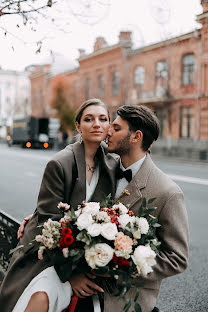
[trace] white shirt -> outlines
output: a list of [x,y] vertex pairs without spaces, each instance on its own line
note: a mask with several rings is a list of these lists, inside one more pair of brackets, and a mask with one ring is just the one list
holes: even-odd
[[88,202],[91,198],[94,192],[98,182],[99,178],[99,166],[96,166],[95,170],[94,170],[90,184],[88,184],[87,178],[86,181],[86,197],[85,202]]
[[[124,171],[131,169],[132,171],[132,180],[140,168],[146,157],[146,154],[144,157],[139,160],[128,167],[126,168],[124,168],[120,160],[120,168]],[[115,198],[117,198],[121,195],[123,191],[127,186],[130,183],[126,180],[127,179],[123,177],[123,178],[118,180],[117,182],[117,186],[116,191]]]

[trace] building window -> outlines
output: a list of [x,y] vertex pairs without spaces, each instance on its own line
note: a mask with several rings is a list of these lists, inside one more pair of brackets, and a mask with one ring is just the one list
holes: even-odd
[[9,82],[6,82],[6,88],[9,89],[10,89],[11,85],[11,82],[7,81]]
[[143,85],[144,83],[145,75],[145,71],[143,66],[137,66],[134,73],[134,84],[137,85]]
[[167,80],[168,76],[168,65],[166,61],[159,61],[158,63],[157,61],[156,68],[156,76],[157,78],[161,77],[162,78],[166,78]]
[[103,75],[99,75],[98,78],[98,96],[100,97],[104,97],[104,76]]
[[180,110],[180,137],[183,138],[192,138],[194,135],[194,112],[192,107],[181,107]]
[[112,75],[112,94],[114,95],[118,95],[120,91],[120,85],[119,76],[119,72],[113,72]]
[[168,65],[166,61],[158,61],[156,64],[156,78],[155,95],[158,97],[163,97],[168,95]]
[[194,54],[188,54],[183,57],[182,64],[182,84],[185,85],[193,84],[194,82]]
[[158,118],[160,125],[160,137],[163,138],[164,138],[166,133],[165,134],[166,128],[166,113],[164,109],[163,108],[160,108],[156,109],[155,113]]
[[85,81],[85,98],[87,101],[90,97],[90,85],[91,83],[90,78],[87,78]]

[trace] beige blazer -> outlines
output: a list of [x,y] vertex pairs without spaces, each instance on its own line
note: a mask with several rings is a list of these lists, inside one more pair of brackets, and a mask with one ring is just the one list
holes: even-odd
[[[180,188],[165,174],[154,165],[149,155],[148,154],[140,169],[136,175],[128,185],[127,188],[131,194],[121,200],[124,204],[129,204],[132,210],[136,215],[142,199],[144,196],[148,199],[156,197],[156,199],[151,206],[158,206],[153,215],[157,216],[161,225],[157,232],[158,238],[161,242],[161,249],[159,254],[157,257],[157,263],[153,269],[155,271],[149,274],[146,278],[139,278],[134,281],[134,284],[138,285],[142,283],[145,287],[140,291],[139,302],[142,308],[142,312],[151,312],[156,304],[156,300],[158,295],[162,279],[182,272],[187,267],[188,259],[188,255],[189,235],[187,214],[184,203],[184,197]],[[118,311],[118,312],[123,311],[124,301],[114,297],[105,294],[104,309],[105,312]],[[132,288],[129,293],[132,297],[135,292],[135,288]]]
[[[49,218],[56,220],[60,219],[62,215],[56,205],[61,201],[66,202],[75,208],[86,198],[86,170],[84,148],[83,144],[76,143],[66,147],[65,149],[56,154],[54,158],[48,162],[43,176],[38,199],[37,208],[32,218],[25,228],[24,235],[19,244],[26,244],[32,240],[38,233],[37,225],[41,224]],[[29,246],[22,252],[16,252],[12,258],[9,268],[0,290],[0,312],[11,312],[18,299],[30,281],[44,269],[51,265],[49,259],[42,260],[38,260],[37,253],[35,255],[33,247]],[[114,196],[115,190],[115,179],[114,181],[116,161],[110,154],[106,155],[103,147],[98,148],[97,156],[100,167],[100,177],[94,193],[92,197],[92,201],[99,201],[111,192]]]

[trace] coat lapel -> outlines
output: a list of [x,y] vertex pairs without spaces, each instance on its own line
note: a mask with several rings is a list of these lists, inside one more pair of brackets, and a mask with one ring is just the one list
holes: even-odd
[[153,163],[148,153],[141,167],[137,173],[131,181],[127,186],[126,189],[129,191],[130,195],[128,196],[123,196],[123,197],[118,200],[130,208],[138,201],[142,198],[142,195],[141,190],[146,187],[148,179],[149,176],[153,167]]
[[112,197],[114,197],[115,193],[115,185],[116,187],[115,178],[115,169],[117,165],[117,162],[115,158],[111,155],[106,155],[103,146],[101,145],[98,150],[97,155],[96,155],[99,160],[100,168],[100,175],[99,180],[94,193],[91,199],[93,201],[100,201],[104,199],[104,197],[105,197],[111,193]]
[[70,205],[74,208],[76,209],[79,204],[86,198],[86,173],[85,154],[83,142],[81,145],[78,141],[72,146],[73,155],[74,153],[75,164],[77,167],[77,177],[75,181],[75,185],[71,187],[73,188],[73,189],[70,201]]

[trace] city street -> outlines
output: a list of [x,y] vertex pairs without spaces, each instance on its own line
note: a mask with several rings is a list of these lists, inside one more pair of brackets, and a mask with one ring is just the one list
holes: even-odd
[[[208,291],[208,250],[207,246],[208,231],[207,227],[208,221],[208,163],[192,162],[156,156],[151,156],[159,168],[171,176],[182,189],[185,195],[185,199],[189,218],[190,230],[190,263],[188,269],[182,274],[167,279],[163,283],[157,305],[161,312],[204,312],[208,311],[208,299],[207,295]],[[55,152],[54,150],[28,150],[17,147],[10,148],[0,143],[0,209],[20,221],[27,215],[33,212],[36,206],[37,197],[45,165]]]

